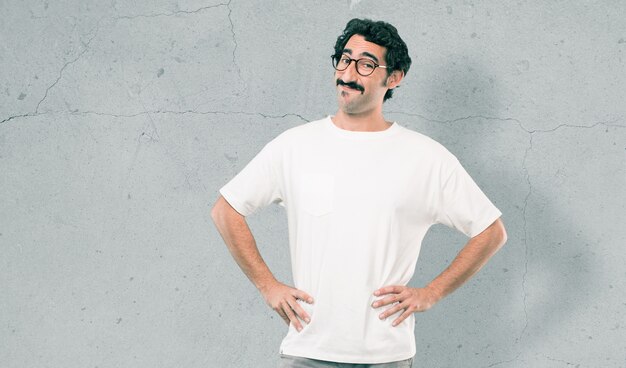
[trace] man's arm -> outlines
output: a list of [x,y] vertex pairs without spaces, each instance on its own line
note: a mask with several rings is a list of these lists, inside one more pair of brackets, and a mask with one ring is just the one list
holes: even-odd
[[303,291],[288,286],[277,281],[264,261],[259,252],[254,238],[243,215],[239,213],[220,195],[211,212],[211,216],[221,236],[238,265],[263,296],[267,304],[279,314],[287,324],[291,321],[299,332],[302,328],[301,323],[295,315],[308,322],[310,317],[295,300],[300,299],[312,304],[313,298]]
[[373,303],[372,307],[376,308],[399,301],[395,306],[382,313],[379,318],[383,319],[401,310],[406,310],[394,321],[393,326],[397,325],[414,312],[421,312],[429,309],[440,300],[458,288],[479,271],[496,252],[503,246],[507,239],[506,231],[502,222],[499,218],[478,235],[472,237],[447,268],[424,288],[412,288],[402,285],[386,286],[375,291],[374,295],[379,296],[387,294],[394,294]]

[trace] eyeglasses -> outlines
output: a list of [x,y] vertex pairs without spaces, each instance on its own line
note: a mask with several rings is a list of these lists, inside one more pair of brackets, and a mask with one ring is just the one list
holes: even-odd
[[368,76],[372,74],[377,67],[383,68],[387,68],[387,66],[383,66],[376,63],[370,59],[366,58],[357,59],[353,59],[345,55],[338,57],[335,55],[331,56],[334,69],[339,71],[343,71],[347,69],[350,65],[353,60],[355,62],[356,68],[357,73],[363,76]]

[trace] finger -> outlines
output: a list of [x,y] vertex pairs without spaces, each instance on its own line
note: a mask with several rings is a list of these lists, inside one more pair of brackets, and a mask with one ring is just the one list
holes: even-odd
[[407,305],[403,303],[399,303],[388,309],[379,315],[379,318],[382,320],[394,314],[403,309],[407,308]]
[[295,299],[291,300],[287,299],[287,302],[296,313],[298,317],[308,323],[310,322],[310,317],[306,312]]
[[289,304],[285,301],[281,302],[281,304],[283,307],[283,309],[287,315],[289,319],[296,329],[299,331],[303,328],[302,327],[299,321],[295,315],[294,314]]
[[386,286],[375,291],[373,295],[378,296],[383,295],[391,293],[397,293],[401,292],[401,285],[392,285],[390,286]]
[[394,327],[398,325],[412,314],[412,312],[408,307],[392,324],[393,328]]
[[391,304],[395,302],[399,302],[403,300],[401,295],[399,294],[395,294],[376,301],[372,303],[372,307],[377,308],[386,305]]
[[280,307],[276,309],[276,311],[279,315],[285,322],[288,326],[290,322],[290,320],[289,319],[282,309],[282,307]]
[[301,290],[295,289],[294,295],[293,296],[310,304],[314,303],[313,302],[313,300],[312,296]]

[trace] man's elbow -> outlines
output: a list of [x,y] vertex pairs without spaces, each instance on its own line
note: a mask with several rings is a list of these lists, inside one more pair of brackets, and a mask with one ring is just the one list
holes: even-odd
[[220,219],[224,217],[224,213],[225,209],[223,201],[225,201],[221,195],[220,196],[216,202],[211,209],[210,214],[213,221],[216,225],[218,223]]
[[218,199],[212,208],[210,213],[211,217],[215,223],[222,222],[226,219],[234,217],[238,217],[243,218],[243,216],[238,213],[226,200],[221,194]]
[[507,235],[506,230],[503,223],[499,217],[493,224],[494,228],[493,235],[493,244],[494,242],[496,248],[498,249],[502,247],[506,242],[508,238]]

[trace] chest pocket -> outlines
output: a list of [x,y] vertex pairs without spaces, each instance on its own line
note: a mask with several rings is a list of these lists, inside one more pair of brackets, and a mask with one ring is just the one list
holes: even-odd
[[335,192],[335,179],[333,175],[325,173],[313,172],[303,172],[301,178],[299,199],[303,210],[308,213],[315,216],[323,216],[333,211],[334,198]]

